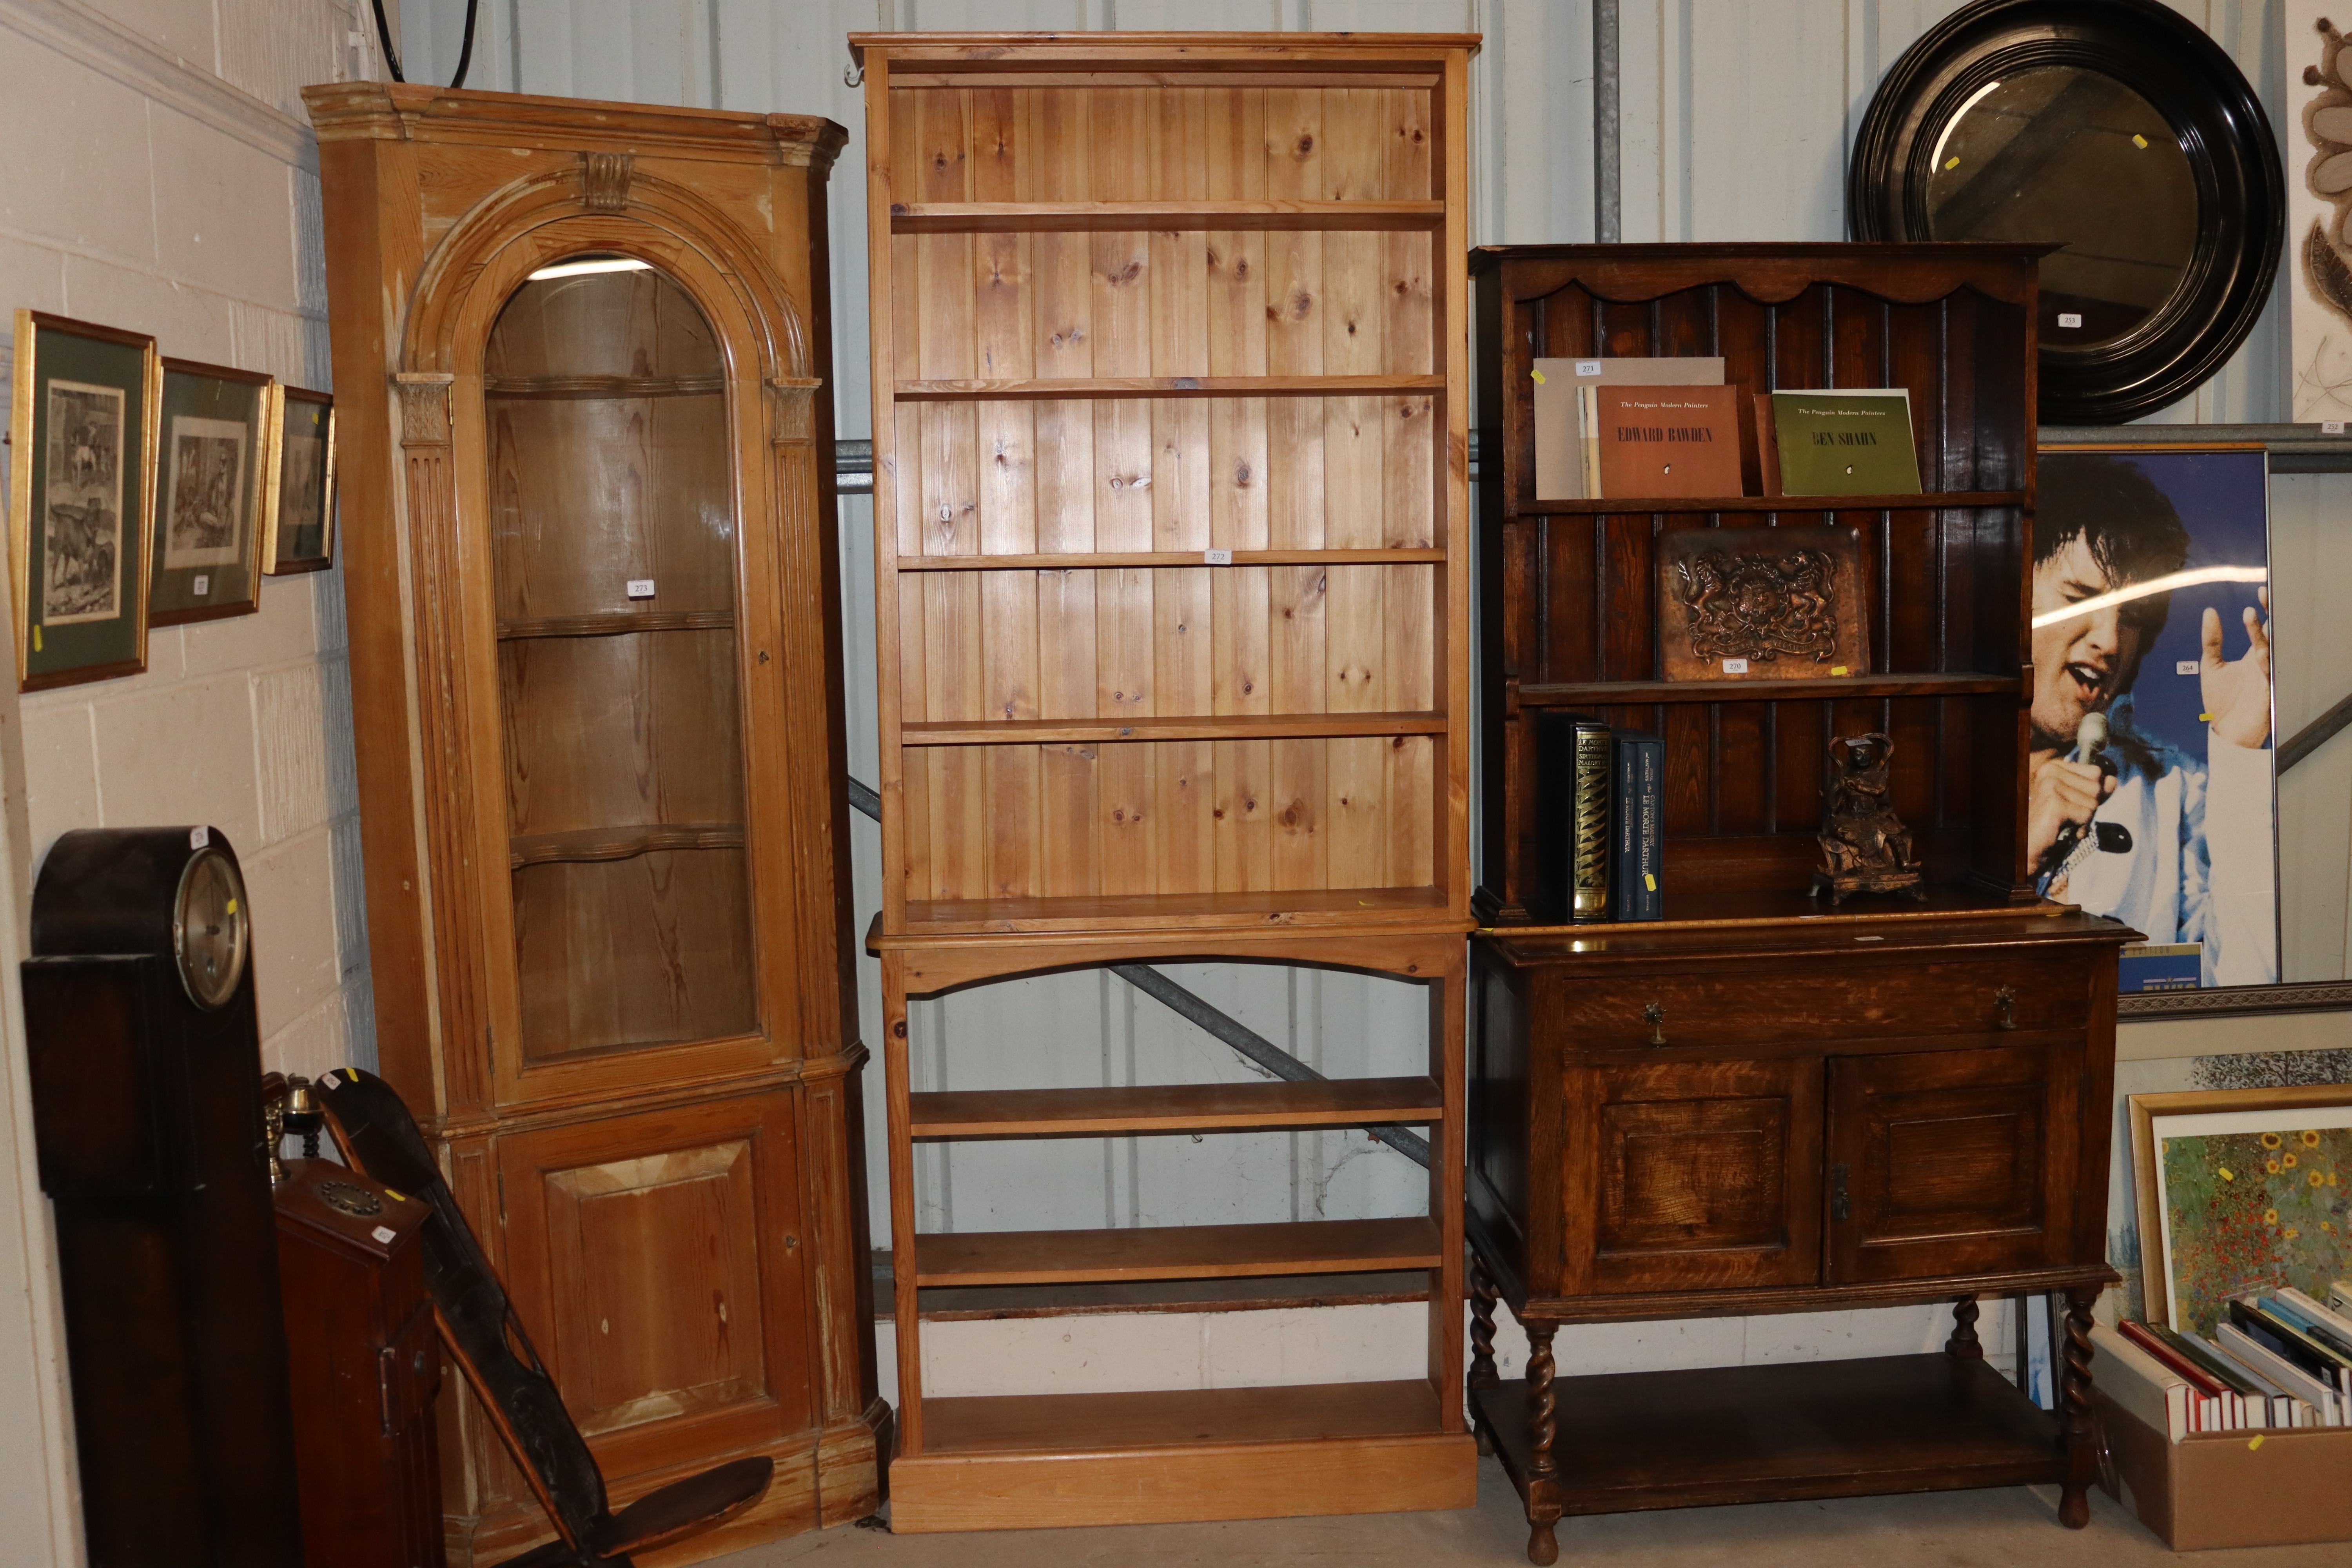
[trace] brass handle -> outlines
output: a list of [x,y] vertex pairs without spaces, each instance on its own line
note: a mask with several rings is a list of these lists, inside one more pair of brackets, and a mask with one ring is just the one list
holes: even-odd
[[2012,1030],[2016,1029],[2015,1010],[2016,994],[2012,987],[2003,985],[1997,989],[1994,997],[1998,1012],[1997,1027],[2002,1030]]
[[1665,1046],[1667,1042],[1663,1027],[1664,1010],[1661,1004],[1654,1002],[1644,1006],[1642,1015],[1643,1020],[1652,1026],[1653,1033],[1649,1043],[1654,1046]]

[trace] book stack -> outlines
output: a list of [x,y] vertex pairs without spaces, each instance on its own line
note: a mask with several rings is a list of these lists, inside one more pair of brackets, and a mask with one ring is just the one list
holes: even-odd
[[2093,1329],[2097,1385],[2120,1405],[2176,1443],[2193,1434],[2245,1430],[2352,1426],[2352,1280],[2334,1284],[2326,1304],[2294,1288],[2235,1297],[2211,1335],[2133,1321]]
[[1536,358],[1531,366],[1537,500],[1678,499],[1764,495],[1916,494],[1922,489],[1906,388],[1778,391],[1753,394],[1726,381],[1722,357]]
[[1538,722],[1538,763],[1549,798],[1559,799],[1564,781],[1567,810],[1548,812],[1539,831],[1543,874],[1538,879],[1556,913],[1576,923],[1597,921],[1654,921],[1663,919],[1662,865],[1664,752],[1661,739],[1647,731],[1613,728],[1581,715],[1546,713]]

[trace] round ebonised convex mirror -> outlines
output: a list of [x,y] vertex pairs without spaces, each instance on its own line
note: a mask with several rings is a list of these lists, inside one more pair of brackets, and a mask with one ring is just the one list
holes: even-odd
[[1979,0],[1929,32],[1900,58],[1874,97],[1858,136],[1848,182],[1850,224],[1856,239],[2040,241],[2059,247],[2041,265],[2039,422],[2053,425],[2118,423],[2176,401],[2217,370],[2246,336],[2266,300],[2282,247],[2284,195],[2277,146],[2253,91],[2226,55],[2201,32],[2156,0]]

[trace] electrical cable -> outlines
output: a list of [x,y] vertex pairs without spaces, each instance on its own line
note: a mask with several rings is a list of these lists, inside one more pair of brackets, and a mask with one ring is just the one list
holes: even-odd
[[[393,79],[397,82],[405,82],[406,79],[398,56],[391,41],[389,26],[383,0],[372,0],[373,15],[380,44]],[[468,0],[459,60],[450,88],[462,88],[468,73],[471,53],[475,38],[479,0]]]

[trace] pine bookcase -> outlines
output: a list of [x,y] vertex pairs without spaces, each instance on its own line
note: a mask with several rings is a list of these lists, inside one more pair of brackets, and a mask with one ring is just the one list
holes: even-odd
[[[1465,106],[1473,36],[854,34],[866,89],[885,899],[870,942],[883,960],[899,1393],[893,1527],[917,1531],[1212,1519],[1464,1506],[1475,1500],[1475,1451],[1461,1417],[1462,1144],[1470,743]],[[1165,959],[1339,966],[1423,984],[1432,1027],[1427,1075],[1359,1082],[911,1093],[907,999],[1042,970]],[[1226,1278],[1425,1268],[1431,1297],[1428,1364],[1371,1384],[925,1399],[920,1347],[925,1291],[987,1285]],[[1427,1215],[1413,1219],[918,1236],[910,1181],[916,1141],[1402,1123],[1427,1126],[1433,1149]]]

